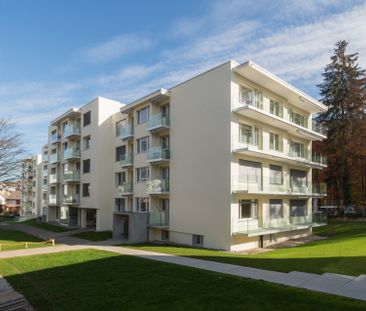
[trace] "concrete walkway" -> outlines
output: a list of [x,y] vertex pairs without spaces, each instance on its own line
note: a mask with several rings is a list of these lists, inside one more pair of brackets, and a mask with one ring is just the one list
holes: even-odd
[[34,310],[32,306],[28,303],[24,296],[20,294],[16,291],[14,289],[1,275],[0,277],[0,310],[3,311],[13,311],[17,310],[28,311]]
[[124,255],[128,255],[174,264],[180,265],[242,277],[259,280],[300,288],[362,300],[366,302],[366,275],[361,275],[357,277],[330,273],[325,273],[321,275],[294,271],[289,273],[278,272],[235,265],[172,255],[122,247],[112,246],[117,241],[106,241],[97,243],[90,243],[82,245],[65,245],[43,248],[38,248],[10,251],[0,253],[0,259],[22,256],[37,255],[67,251],[86,249],[94,249],[112,252]]

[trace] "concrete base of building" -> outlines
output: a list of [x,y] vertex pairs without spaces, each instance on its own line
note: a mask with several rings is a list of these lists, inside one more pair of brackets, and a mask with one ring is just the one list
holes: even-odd
[[122,212],[114,213],[113,218],[113,239],[122,239],[127,241],[130,243],[141,243],[149,241],[148,234],[148,214],[146,213]]

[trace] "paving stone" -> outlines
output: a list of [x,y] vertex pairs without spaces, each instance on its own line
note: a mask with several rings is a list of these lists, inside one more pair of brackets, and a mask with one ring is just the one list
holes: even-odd
[[305,281],[308,281],[315,278],[319,277],[319,275],[317,274],[303,272],[295,271],[291,271],[293,272],[289,272],[288,275],[294,278]]

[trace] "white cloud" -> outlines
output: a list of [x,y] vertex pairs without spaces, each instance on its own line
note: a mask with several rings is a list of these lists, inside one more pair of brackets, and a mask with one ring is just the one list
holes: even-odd
[[82,54],[86,61],[93,62],[91,63],[108,62],[114,60],[120,57],[133,52],[146,50],[148,48],[152,45],[152,41],[150,38],[137,35],[138,34],[124,34],[111,39],[111,40],[101,43],[94,47],[86,48],[82,49]]

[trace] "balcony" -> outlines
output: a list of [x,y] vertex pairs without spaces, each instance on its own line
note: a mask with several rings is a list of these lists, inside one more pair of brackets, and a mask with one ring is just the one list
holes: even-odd
[[51,140],[50,138],[51,144],[58,143],[61,141],[61,135],[57,134],[58,133],[55,133],[51,134]]
[[168,227],[169,225],[169,213],[167,212],[151,212],[149,215],[149,226],[152,227]]
[[262,235],[273,234],[282,232],[286,232],[298,230],[302,230],[307,229],[313,227],[321,226],[326,224],[326,217],[324,214],[320,215],[320,213],[315,213],[312,215],[300,217],[290,217],[287,219],[282,219],[275,224],[270,222],[263,224],[261,219],[250,218],[244,219],[232,219],[232,235],[241,235],[249,237],[254,237]]
[[132,209],[130,207],[126,206],[119,205],[115,205],[115,213],[131,213],[132,211]]
[[46,184],[47,185],[42,185],[42,190],[43,192],[47,192],[48,190],[48,185]]
[[313,183],[312,186],[312,193],[314,197],[322,197],[327,196],[327,187],[326,183]]
[[321,133],[317,130],[311,129],[292,122],[294,120],[287,120],[279,116],[272,114],[261,109],[260,106],[249,103],[240,102],[233,105],[233,112],[241,115],[245,117],[248,117],[273,126],[285,130],[290,134],[294,136],[308,139],[314,141],[319,141],[327,138],[323,132]]
[[161,115],[163,114],[160,113],[150,116],[149,120],[147,124],[147,130],[150,131],[154,132],[162,130],[169,129],[170,125],[170,120],[169,116]]
[[65,138],[80,137],[81,132],[80,127],[73,124],[69,124],[65,127],[64,132],[64,136]]
[[122,154],[120,161],[120,165],[123,169],[123,167],[128,167],[133,166],[133,154],[131,151],[130,153],[124,154]]
[[49,170],[45,169],[42,171],[42,175],[43,177],[47,177],[48,175],[48,171]]
[[151,148],[148,151],[147,157],[147,161],[151,163],[157,163],[168,162],[170,159],[170,150],[161,146],[157,146],[159,147]]
[[118,187],[118,190],[121,196],[128,196],[133,195],[133,183],[131,182],[126,182],[124,183]]
[[66,148],[68,149],[64,150],[64,159],[67,160],[73,160],[80,159],[80,150],[77,148]]
[[63,203],[69,205],[76,205],[80,204],[80,196],[78,194],[74,194],[72,195],[65,195],[64,198]]
[[63,177],[64,182],[80,182],[80,172],[78,171],[65,171]]
[[60,161],[59,156],[56,152],[55,154],[51,154],[50,157],[50,163],[53,164],[54,164]]
[[169,180],[165,179],[155,179],[148,182],[147,183],[147,191],[146,189],[147,194],[153,195],[168,194],[169,194]]
[[58,205],[59,203],[57,194],[50,194],[49,197],[48,204],[51,205]]
[[134,137],[133,125],[131,124],[129,124],[119,128],[119,137],[123,140],[125,140],[130,139]]
[[59,181],[57,174],[50,174],[49,177],[49,183],[52,184],[58,183]]

